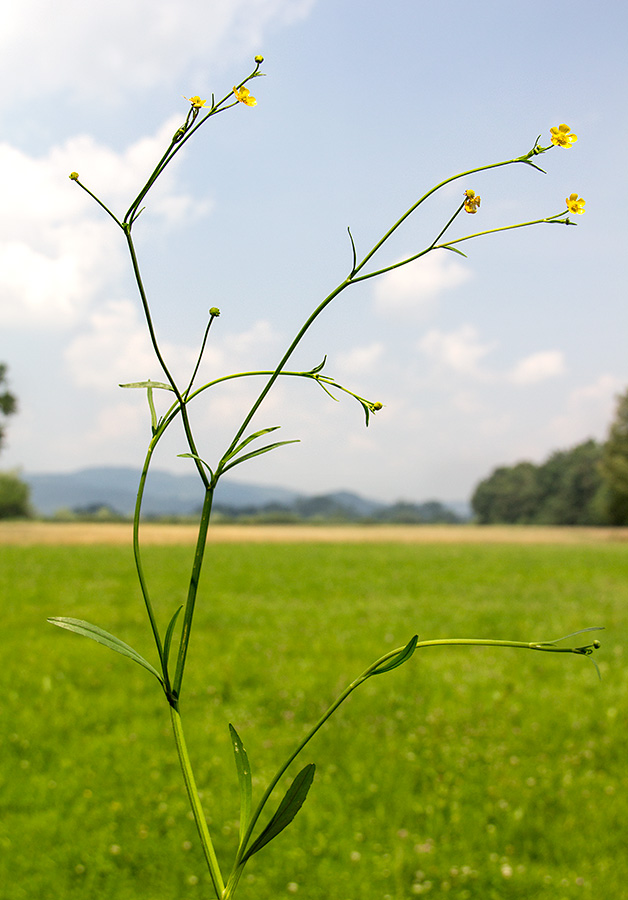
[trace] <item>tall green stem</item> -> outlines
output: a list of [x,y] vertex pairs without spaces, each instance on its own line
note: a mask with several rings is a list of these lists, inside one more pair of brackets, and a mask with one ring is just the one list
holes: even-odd
[[173,683],[173,691],[177,704],[180,696],[182,680],[187,656],[193,616],[205,551],[207,535],[210,519],[214,492],[214,488],[210,487],[206,491],[199,526],[194,560],[190,580],[179,647],[176,671]]
[[180,714],[171,706],[171,717],[175,741],[185,784],[199,836],[210,874],[217,900],[221,900],[225,887],[198,792],[186,745]]

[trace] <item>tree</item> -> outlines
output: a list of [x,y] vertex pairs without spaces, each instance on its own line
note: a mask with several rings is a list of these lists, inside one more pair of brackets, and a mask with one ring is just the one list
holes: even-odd
[[[30,515],[31,511],[29,499],[30,495],[30,488],[13,472],[0,473],[0,519],[7,518],[25,517]],[[5,419],[17,411],[17,399],[7,388],[7,365],[0,362],[0,450],[1,450],[5,435]]]
[[4,441],[5,427],[3,419],[13,414],[17,411],[17,401],[14,395],[10,393],[6,387],[6,376],[7,368],[6,364],[0,363],[0,450]]
[[628,390],[623,394],[618,396],[615,417],[610,427],[608,437],[603,449],[601,468],[606,484],[606,503],[608,516],[611,524],[616,525],[628,525]]
[[0,472],[0,519],[11,518],[23,518],[28,517],[32,514],[30,504],[30,487],[19,478],[17,474],[10,472]]
[[601,466],[602,448],[595,440],[589,440],[568,450],[555,452],[541,465],[523,462],[511,467],[500,467],[478,485],[472,498],[472,506],[478,522],[482,524],[503,523],[520,524],[571,525],[605,525],[608,520],[603,500],[606,490]]
[[472,507],[478,522],[484,524],[508,523],[513,524],[528,524],[534,520],[539,507],[540,490],[538,482],[538,467],[530,462],[522,462],[512,467],[499,467],[486,479],[477,486],[471,500]]

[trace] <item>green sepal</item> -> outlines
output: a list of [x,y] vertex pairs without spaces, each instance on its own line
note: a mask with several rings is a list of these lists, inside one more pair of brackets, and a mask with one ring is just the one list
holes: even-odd
[[240,815],[239,838],[241,842],[246,831],[250,820],[252,792],[252,781],[251,770],[247,754],[243,744],[235,728],[229,723],[229,728],[234,754],[236,767],[240,789]]
[[46,620],[52,624],[89,638],[131,659],[152,673],[163,686],[163,678],[153,666],[131,647],[116,637],[97,626],[82,620],[64,617],[51,617]]
[[310,763],[301,770],[295,778],[269,823],[242,858],[241,864],[245,863],[250,857],[256,853],[272,840],[290,824],[302,806],[305,800],[313,780],[315,771],[315,764]]
[[372,675],[382,674],[390,671],[400,666],[409,660],[415,651],[418,640],[418,635],[414,635],[404,648],[394,657],[374,670],[371,674]]

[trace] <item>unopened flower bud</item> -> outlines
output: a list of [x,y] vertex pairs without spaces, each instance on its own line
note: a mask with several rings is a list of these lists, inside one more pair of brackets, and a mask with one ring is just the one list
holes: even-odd
[[70,179],[76,181],[79,179],[79,174],[76,172],[71,172],[69,176]]
[[263,55],[256,55],[254,59],[254,60],[258,65],[262,63],[264,60],[264,59]]
[[215,307],[211,307],[213,308],[210,308],[209,313],[211,317],[216,317],[220,316],[220,312],[219,308]]
[[378,411],[382,409],[383,405],[380,401],[373,403],[372,408],[373,412]]

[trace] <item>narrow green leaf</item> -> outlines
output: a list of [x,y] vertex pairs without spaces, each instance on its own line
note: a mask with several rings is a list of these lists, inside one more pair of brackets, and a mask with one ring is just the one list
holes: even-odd
[[197,455],[189,452],[185,452],[187,453],[177,454],[177,458],[190,458],[196,460],[202,464],[208,471],[212,479],[214,478],[214,473],[212,469],[207,462]]
[[383,664],[370,674],[374,675],[381,674],[392,670],[408,661],[414,653],[418,640],[418,635],[414,635],[408,643],[397,655],[387,662]]
[[162,677],[153,666],[131,647],[116,637],[97,626],[82,620],[64,617],[49,617],[48,622],[91,639],[131,659],[152,673],[163,686],[163,681]]
[[172,385],[165,383],[148,380],[147,381],[119,384],[119,387],[124,388],[153,388],[173,391]]
[[281,426],[273,426],[261,430],[247,437],[241,442],[228,454],[224,457],[223,461],[228,461],[238,454],[241,450],[251,442],[261,436],[279,429]]
[[274,815],[264,830],[255,841],[241,860],[242,864],[266,845],[290,824],[302,806],[305,800],[313,780],[315,771],[315,764],[311,763],[304,767],[295,778]]
[[164,671],[167,671],[170,649],[173,634],[176,621],[183,607],[181,604],[172,617],[169,623],[165,634],[163,650],[164,667]]
[[243,744],[237,732],[233,726],[229,724],[230,735],[232,742],[240,789],[240,816],[239,837],[241,842],[248,826],[250,819],[252,791],[252,783],[251,770],[247,754]]
[[448,245],[443,245],[442,249],[445,249],[458,254],[466,258],[468,258],[466,254],[460,250],[452,246]]
[[338,398],[333,395],[330,391],[325,385],[328,384],[335,384],[332,380],[324,377],[320,377],[315,379],[317,383],[325,392],[330,398],[336,402],[339,402]]
[[234,460],[222,469],[223,473],[237,465],[247,460],[263,454],[281,446],[294,443],[301,442],[298,440],[288,440],[286,441],[276,442],[244,455]]
[[324,367],[326,363],[327,359],[327,355],[325,355],[321,363],[316,366],[310,370],[308,374],[314,375],[320,373]]

